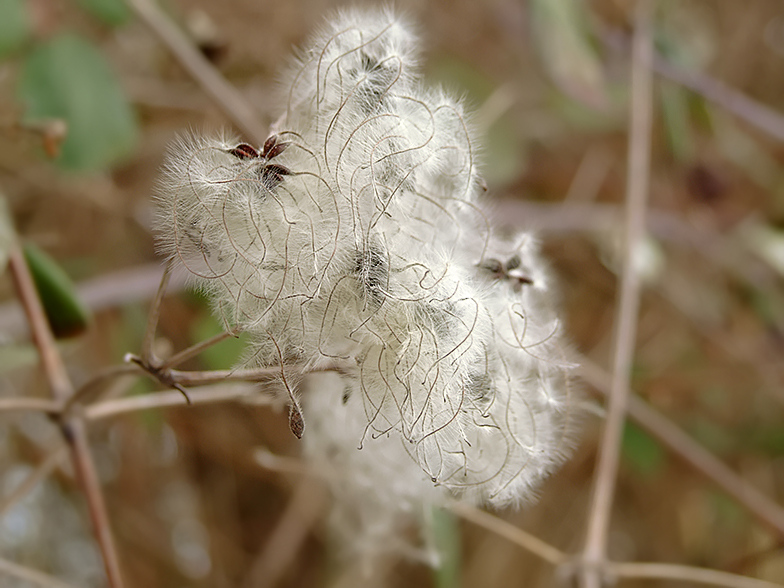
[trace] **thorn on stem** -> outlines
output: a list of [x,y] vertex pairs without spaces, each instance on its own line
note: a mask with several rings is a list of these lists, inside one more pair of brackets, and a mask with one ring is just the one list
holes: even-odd
[[193,404],[189,395],[186,389],[179,384],[177,383],[172,383],[171,386],[175,389],[179,391],[185,398],[188,405],[192,405]]

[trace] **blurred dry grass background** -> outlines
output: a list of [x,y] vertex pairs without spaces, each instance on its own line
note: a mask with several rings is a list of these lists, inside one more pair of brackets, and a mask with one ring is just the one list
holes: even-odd
[[[675,83],[657,77],[655,86],[649,238],[639,260],[644,279],[632,388],[765,495],[784,503],[784,173],[784,142]],[[574,346],[598,365],[608,366],[617,289],[619,210],[624,198],[631,3],[614,0],[587,1],[578,16],[589,45],[571,47],[568,26],[548,23],[532,2],[512,0],[397,2],[417,24],[425,44],[424,67],[428,79],[463,93],[475,110],[489,192],[504,219],[537,230],[562,284],[564,314]],[[283,412],[245,405],[224,404],[124,414],[92,425],[90,434],[128,587],[434,586],[430,570],[411,562],[391,560],[368,581],[360,581],[359,570],[339,563],[323,524],[328,503],[311,478],[261,467],[253,457],[257,447],[295,459],[299,449]],[[150,195],[167,143],[182,129],[216,131],[230,124],[141,22],[110,29],[67,0],[28,0],[37,38],[68,29],[89,37],[109,59],[138,115],[140,138],[131,156],[108,172],[65,173],[44,156],[39,135],[15,127],[23,112],[14,92],[20,63],[11,58],[0,65],[0,189],[9,200],[19,235],[50,252],[77,282],[104,277],[87,298],[99,307],[88,333],[61,345],[70,372],[76,384],[140,347],[148,304],[157,286],[154,246],[149,231]],[[615,561],[685,562],[784,583],[783,533],[776,534],[636,426],[626,428],[608,551]],[[784,114],[784,5],[778,1],[735,2],[659,0],[654,28],[660,54],[696,78],[705,74]],[[273,83],[281,65],[337,1],[179,0],[166,5],[268,124],[276,114]],[[82,586],[103,586],[103,571],[68,461],[60,459],[50,476],[0,517],[0,555]],[[537,506],[499,515],[569,553],[581,550],[601,419],[592,416],[573,459],[543,487]],[[554,586],[553,568],[490,532],[462,523],[459,567],[462,587]],[[57,428],[42,414],[0,414],[0,491],[6,495],[62,443]],[[0,382],[2,396],[47,397],[46,384],[19,324],[19,311],[6,305],[1,313]],[[219,328],[199,296],[183,292],[164,299],[159,345],[178,350],[210,335]],[[192,369],[229,368],[241,342],[228,341],[186,366]],[[155,388],[142,379],[118,380],[112,394],[139,394]],[[678,586],[677,581],[624,581],[623,586]],[[9,280],[0,282],[3,300],[14,298]],[[33,586],[6,576],[0,575],[2,586]]]

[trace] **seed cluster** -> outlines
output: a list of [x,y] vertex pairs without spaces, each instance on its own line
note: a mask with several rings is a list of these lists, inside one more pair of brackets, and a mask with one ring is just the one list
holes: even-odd
[[[569,373],[551,281],[529,234],[499,235],[490,228],[479,197],[484,187],[477,173],[475,142],[462,105],[442,90],[424,88],[417,67],[417,43],[408,26],[390,12],[353,10],[336,14],[299,54],[284,78],[284,112],[261,149],[231,140],[188,136],[173,145],[158,193],[157,235],[161,250],[192,274],[195,283],[208,292],[225,323],[251,333],[253,354],[245,360],[259,366],[297,366],[305,371],[341,365],[339,401],[325,400],[316,388],[303,397],[306,450],[345,465],[362,453],[360,468],[382,471],[405,459],[422,481],[473,501],[501,505],[528,500],[543,477],[562,461],[573,429],[575,404],[570,398]],[[300,415],[297,377],[285,378],[296,417]]]

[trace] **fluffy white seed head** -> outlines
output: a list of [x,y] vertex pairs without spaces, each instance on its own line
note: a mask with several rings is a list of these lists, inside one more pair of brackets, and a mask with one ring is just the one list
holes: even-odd
[[491,233],[481,208],[474,141],[461,104],[443,92],[422,88],[417,68],[417,43],[407,26],[388,11],[341,11],[302,50],[286,75],[285,109],[266,145],[253,147],[225,138],[184,137],[172,147],[158,194],[158,239],[163,253],[183,266],[210,295],[225,321],[252,333],[254,364],[297,363],[313,369],[339,363],[343,368],[341,402],[334,395],[312,390],[306,403],[306,450],[314,459],[330,462],[343,473],[333,479],[361,518],[389,503],[405,510],[414,502],[431,502],[442,489],[478,502],[500,505],[525,501],[567,452],[575,418],[559,321],[553,309],[553,287],[532,239],[524,234],[506,240]]
[[333,506],[329,519],[331,531],[337,536],[338,543],[347,556],[370,561],[380,554],[395,551],[407,553],[412,549],[402,538],[409,525],[424,505],[439,504],[443,499],[443,492],[425,476],[417,463],[411,459],[399,435],[390,434],[364,440],[360,449],[358,441],[365,433],[367,418],[361,399],[346,390],[346,383],[336,373],[319,373],[308,376],[304,381],[303,409],[311,416],[308,432],[303,438],[304,450],[315,470],[334,490]]

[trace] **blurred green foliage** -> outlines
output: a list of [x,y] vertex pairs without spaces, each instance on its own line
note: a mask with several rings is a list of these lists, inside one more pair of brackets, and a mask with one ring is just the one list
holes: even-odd
[[30,32],[30,23],[24,0],[2,0],[0,3],[0,59],[4,58],[20,49],[29,36]]
[[37,289],[52,330],[56,337],[68,337],[80,334],[86,329],[90,321],[90,315],[89,311],[79,298],[73,282],[57,263],[50,256],[33,244],[29,244],[24,247],[24,255]]
[[[199,356],[204,369],[215,370],[231,369],[243,357],[247,342],[247,334],[244,333],[237,337],[231,337],[207,348]],[[223,326],[210,312],[206,311],[194,322],[191,333],[193,343],[199,343],[224,332]]]
[[434,568],[434,581],[436,588],[457,588],[461,587],[460,572],[462,566],[460,525],[455,515],[448,511],[440,508],[432,508],[430,520],[432,538],[439,556],[438,566]]
[[137,142],[138,131],[135,115],[115,75],[101,53],[89,42],[77,35],[64,33],[38,45],[25,58],[19,84],[19,96],[26,108],[25,119],[31,121],[46,119],[63,119],[67,125],[67,133],[58,162],[64,167],[73,170],[98,170],[116,163],[129,155]]
[[660,444],[633,423],[629,422],[625,425],[622,443],[622,454],[629,467],[636,473],[644,477],[653,477],[660,474],[666,462],[666,456]]
[[123,0],[77,0],[81,7],[108,25],[113,26],[119,26],[124,24],[131,18],[131,11]]
[[533,36],[542,63],[549,76],[559,89],[571,98],[587,106],[601,110],[607,103],[606,87],[602,64],[592,42],[585,4],[576,0],[533,0],[529,3],[531,12]]

